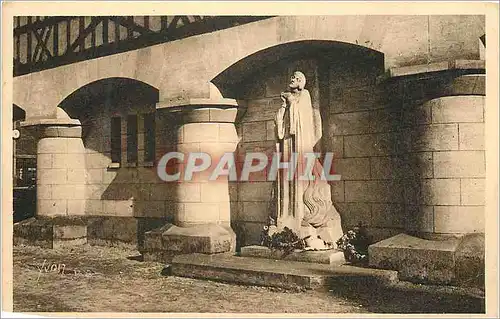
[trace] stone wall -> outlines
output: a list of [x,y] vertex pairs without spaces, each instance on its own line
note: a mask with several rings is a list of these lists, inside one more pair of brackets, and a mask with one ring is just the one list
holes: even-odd
[[337,172],[342,175],[342,181],[333,184],[333,200],[337,203],[343,219],[343,224],[349,228],[360,222],[366,225],[376,241],[406,230],[427,237],[434,237],[484,231],[484,117],[484,91],[480,94],[484,79],[479,75],[460,75],[460,71],[451,70],[440,74],[428,74],[423,70],[424,79],[415,77],[381,80],[377,82],[376,73],[369,73],[364,76],[352,77],[353,81],[344,86],[334,80],[338,72],[331,70],[330,81],[331,89],[327,131],[327,148],[340,155],[336,163]]
[[404,151],[406,138],[398,129],[400,119],[397,115],[398,109],[396,105],[391,105],[390,96],[385,89],[385,82],[380,80],[383,70],[377,60],[366,60],[351,64],[335,63],[330,65],[328,79],[329,87],[328,104],[324,111],[325,133],[324,143],[326,149],[335,153],[334,170],[341,175],[341,180],[332,184],[332,198],[341,215],[345,231],[360,223],[368,227],[375,240],[397,233],[404,227],[402,186],[400,181],[402,170],[392,165]]
[[[335,159],[333,163],[335,172],[341,175],[341,180],[331,182],[332,200],[341,215],[344,231],[360,223],[366,225],[375,242],[405,231],[427,237],[436,237],[484,231],[484,95],[484,78],[479,75],[463,75],[469,71],[452,70],[431,74],[423,70],[419,76],[387,78],[383,71],[383,60],[375,54],[364,58],[327,59],[320,57],[287,59],[255,74],[242,85],[245,89],[237,94],[247,100],[247,109],[238,126],[240,141],[238,148],[239,159],[247,152],[263,151],[270,155],[275,150],[273,117],[281,103],[279,94],[287,85],[289,75],[296,69],[305,71],[314,106],[322,115],[323,126],[322,151],[333,152]],[[234,183],[231,187],[233,226],[243,245],[258,243],[262,227],[266,224],[271,206],[273,183],[265,181],[265,176],[258,176],[256,181]]]
[[[95,112],[92,120],[88,121],[89,126],[85,127],[83,139],[86,152],[87,178],[86,215],[130,217],[172,218],[171,210],[167,208],[169,203],[176,196],[173,185],[161,181],[158,177],[154,163],[144,161],[144,133],[143,118],[146,113],[155,112],[155,103],[140,101],[128,102],[124,100],[109,104],[93,105]],[[127,163],[127,117],[131,114],[136,114],[138,118],[138,164]],[[111,120],[112,116],[121,116],[121,163],[119,167],[113,166],[111,162],[111,146],[110,142],[111,130]],[[170,131],[166,132],[168,124],[157,112],[155,121],[156,125],[156,161],[160,158],[168,145],[173,144],[169,141]]]
[[420,173],[411,175],[405,184],[406,228],[408,232],[416,232],[425,237],[438,237],[477,232],[484,232],[485,143],[484,138],[484,110],[485,98],[484,84],[485,78],[484,74],[462,74],[456,71],[451,71],[429,79],[419,80],[406,79],[398,82],[398,88],[404,91],[403,110],[416,110],[419,114],[410,127],[401,131],[410,138],[410,155],[419,165],[414,172]]
[[[279,93],[287,87],[290,75],[295,69],[305,72],[314,108],[321,114],[323,125],[323,139],[317,150],[334,152],[334,171],[341,175],[341,180],[330,183],[333,202],[341,215],[344,231],[362,222],[376,241],[405,231],[429,237],[483,231],[484,227],[484,76],[451,71],[424,77],[404,76],[386,79],[383,70],[383,59],[377,54],[337,53],[331,56],[325,54],[287,58],[255,73],[238,85],[237,99],[245,100],[246,107],[239,110],[241,114],[237,127],[239,142],[236,152],[240,160],[249,152],[265,152],[270,157],[275,150],[274,116],[281,103]],[[156,162],[167,152],[175,148],[179,140],[173,124],[181,120],[156,108],[153,99],[136,94],[134,98],[125,96],[110,100],[97,99],[85,106],[92,109],[81,117],[85,155],[86,176],[85,197],[75,191],[71,196],[85,202],[85,214],[90,216],[158,218],[172,221],[178,209],[179,195],[185,203],[197,203],[201,194],[194,185],[181,195],[174,184],[159,180],[154,163],[144,162],[144,138],[143,115],[152,112],[156,113]],[[272,209],[273,185],[264,173],[251,174],[251,181],[230,182],[231,221],[240,245],[256,244]],[[127,117],[130,113],[138,115],[138,163],[127,163]],[[111,165],[111,120],[113,116],[121,116],[122,160],[119,167]]]
[[[358,52],[351,52],[351,58],[335,60],[323,54],[309,57],[285,59],[247,80],[244,90],[238,93],[247,100],[247,111],[238,126],[239,134],[241,138],[238,148],[239,158],[243,158],[246,152],[266,152],[269,156],[275,151],[274,130],[274,116],[281,103],[279,94],[287,88],[290,75],[297,69],[305,73],[307,80],[306,88],[310,91],[314,109],[321,114],[323,127],[323,136],[321,144],[316,147],[317,151],[333,152],[335,158],[333,165],[335,172],[342,175],[341,181],[331,181],[332,199],[342,217],[344,229],[350,228],[360,222],[374,227],[373,232],[380,228],[392,230],[400,225],[391,215],[389,220],[379,216],[377,222],[373,223],[371,213],[372,205],[381,211],[386,207],[393,209],[394,200],[390,199],[392,182],[384,177],[372,178],[370,172],[370,158],[390,154],[389,145],[377,145],[373,139],[388,143],[395,137],[382,133],[388,131],[384,110],[387,102],[384,95],[383,87],[376,82],[383,69],[383,62],[377,54],[368,54],[367,57],[357,56]],[[233,209],[236,213],[233,222],[236,233],[241,236],[240,241],[245,245],[257,243],[263,226],[267,223],[272,204],[273,183],[265,180],[266,176],[256,176],[259,181],[239,182],[232,193]],[[345,53],[337,52],[333,55],[340,59]]]
[[[342,176],[341,181],[331,183],[333,201],[342,216],[344,230],[363,222],[377,241],[404,230],[424,234],[459,234],[465,232],[481,232],[484,228],[484,77],[459,74],[455,69],[429,74],[429,64],[421,69],[414,64],[447,62],[457,59],[477,59],[479,55],[478,38],[484,34],[484,16],[344,16],[310,17],[276,17],[276,18],[199,36],[34,73],[15,78],[14,102],[26,108],[28,117],[53,117],[58,106],[82,122],[82,138],[85,149],[85,196],[74,190],[71,195],[51,191],[40,195],[40,199],[53,199],[53,195],[85,202],[84,214],[93,216],[172,218],[180,195],[184,202],[197,202],[202,191],[180,193],[173,183],[165,183],[159,179],[153,164],[144,162],[144,131],[142,113],[156,113],[156,161],[180,141],[172,127],[173,119],[155,108],[155,102],[179,98],[208,98],[211,81],[238,61],[256,54],[256,64],[244,65],[237,91],[224,97],[246,100],[247,108],[237,127],[240,142],[236,151],[239,156],[255,151],[274,152],[274,114],[281,104],[279,93],[286,88],[290,74],[297,68],[305,73],[315,109],[322,114],[323,128],[322,150],[335,153],[334,169]],[[241,245],[256,244],[269,215],[273,186],[264,176],[254,177],[252,182],[230,183],[232,225]],[[112,94],[105,88],[88,91],[79,97],[84,100],[96,92],[101,96],[83,103],[67,97],[103,79],[114,79],[119,77],[148,84],[158,92],[155,99],[142,99],[139,91],[127,90]],[[126,163],[126,121],[129,114],[138,114],[138,164]],[[110,124],[112,116],[122,116],[122,162],[120,167],[111,165]],[[384,72],[395,67],[405,67],[425,77],[406,75],[387,79]],[[273,59],[261,51],[274,46],[283,46],[287,59]],[[328,51],[316,52],[309,45],[328,42]],[[289,42],[305,46],[302,51],[287,50]],[[39,167],[54,168],[54,154],[50,153],[50,163],[40,163]],[[68,108],[93,110],[80,114],[69,112]],[[334,26],[349,25],[349,31]],[[110,95],[120,99],[107,100]]]

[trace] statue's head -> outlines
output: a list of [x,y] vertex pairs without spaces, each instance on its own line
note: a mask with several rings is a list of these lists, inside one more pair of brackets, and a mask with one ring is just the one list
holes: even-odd
[[304,89],[306,83],[306,79],[304,74],[302,72],[298,71],[297,71],[293,73],[290,80],[289,87],[292,89],[297,89],[301,90]]

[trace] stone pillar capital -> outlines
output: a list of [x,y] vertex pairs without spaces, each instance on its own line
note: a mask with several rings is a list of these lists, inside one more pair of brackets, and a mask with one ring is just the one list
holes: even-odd
[[219,98],[204,99],[196,98],[176,98],[163,101],[156,104],[157,110],[171,114],[175,119],[175,123],[179,124],[179,125],[191,123],[234,123],[236,120],[239,104],[235,99]]
[[62,119],[32,119],[21,122],[21,127],[24,127],[32,132],[33,135],[39,138],[59,137],[70,138],[81,138],[82,130],[80,121],[75,119]]

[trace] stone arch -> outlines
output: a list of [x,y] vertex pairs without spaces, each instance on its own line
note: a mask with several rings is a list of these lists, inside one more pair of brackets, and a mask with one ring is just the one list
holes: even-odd
[[[111,77],[91,82],[70,93],[56,106],[56,112],[61,116],[65,114],[74,121],[81,123],[81,142],[84,153],[85,185],[85,205],[83,209],[87,215],[99,216],[108,214],[113,216],[132,217],[138,215],[145,209],[147,201],[137,200],[148,198],[149,187],[143,187],[135,182],[139,179],[150,180],[155,177],[153,168],[145,164],[144,156],[138,154],[143,153],[145,129],[144,122],[145,114],[155,113],[159,94],[158,89],[144,82],[127,77]],[[129,143],[128,139],[129,125],[135,122],[135,147],[136,159],[134,163],[128,159]],[[119,135],[120,145],[118,150],[119,162],[112,158],[113,151],[112,136],[116,137],[115,133]],[[112,124],[115,116],[121,121],[117,131]],[[122,236],[110,230],[106,234],[110,236]],[[127,222],[132,224],[136,222],[131,217]],[[128,234],[127,240],[135,240]]]
[[158,89],[147,83],[133,78],[125,77],[109,77],[89,82],[77,88],[67,95],[56,106],[66,110],[71,109],[71,104],[75,102],[79,104],[92,102],[99,98],[112,99],[124,94],[138,93],[142,96],[146,95],[150,99],[158,100]]
[[154,68],[144,67],[143,71],[138,71],[141,65],[148,65],[152,62],[137,57],[140,49],[95,60],[90,60],[80,63],[76,63],[14,78],[16,82],[21,83],[16,85],[13,92],[13,102],[19,105],[25,105],[29,118],[54,118],[56,107],[72,97],[75,93],[103,83],[107,83],[121,79],[142,83],[147,87],[157,88],[160,76],[160,68]]
[[344,42],[325,40],[300,40],[277,44],[254,52],[235,62],[212,79],[211,83],[216,86],[224,97],[233,98],[241,98],[238,88],[245,80],[252,77],[273,65],[284,62],[302,58],[310,58],[315,59],[323,65],[338,62],[339,59],[352,60],[363,58],[375,64],[383,73],[384,65],[384,53],[363,46]]
[[[94,121],[101,110],[99,108],[105,108],[112,112],[120,112],[120,106],[126,107],[135,102],[139,101],[153,105],[158,102],[158,89],[144,82],[129,78],[119,77],[108,78],[97,80],[80,87],[65,97],[57,106],[57,110],[64,110],[70,118],[80,120],[83,129],[82,136],[84,140],[88,132],[85,128]],[[119,105],[115,103],[121,103],[124,101],[127,103]]]
[[[354,95],[360,92],[359,88],[373,88],[377,78],[385,72],[383,53],[363,46],[345,42],[324,40],[312,40],[308,39],[277,44],[257,51],[237,61],[214,77],[211,81],[224,97],[245,101],[237,124],[240,140],[237,150],[237,158],[243,158],[250,152],[263,152],[270,157],[276,149],[274,138],[274,116],[281,103],[279,95],[287,86],[290,74],[297,69],[305,73],[307,80],[306,88],[310,92],[315,110],[316,120],[321,119],[323,140],[317,145],[317,150],[336,151],[337,144],[331,138],[334,127],[340,126],[338,118],[331,115],[337,106],[335,99],[342,99],[341,95]],[[235,214],[234,227],[240,245],[259,244],[255,234],[256,222],[262,226],[266,224],[267,215],[262,213],[273,209],[273,183],[256,176],[255,183],[236,182],[236,191],[231,193],[232,201],[242,201],[241,205],[232,209],[240,211]],[[332,186],[332,199],[336,200],[338,184]],[[342,207],[338,207],[340,215],[348,215]],[[374,89],[369,94],[380,95]],[[363,96],[357,101],[362,104]],[[351,226],[347,223],[345,227]]]
[[22,108],[15,104],[13,104],[13,121],[15,121],[24,120],[26,117],[26,111]]

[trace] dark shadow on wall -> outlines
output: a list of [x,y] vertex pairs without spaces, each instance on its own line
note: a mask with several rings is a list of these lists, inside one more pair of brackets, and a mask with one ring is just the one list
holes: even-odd
[[[323,137],[321,146],[324,151],[333,153],[333,171],[340,176],[340,181],[330,181],[332,193],[332,202],[341,216],[342,222],[342,227],[345,232],[360,224],[373,228],[371,212],[371,203],[373,197],[381,198],[385,195],[371,194],[374,190],[361,185],[371,183],[370,166],[371,148],[378,148],[379,155],[391,148],[386,141],[381,145],[369,140],[371,134],[385,131],[373,120],[377,110],[384,107],[384,93],[379,82],[384,74],[384,57],[383,53],[365,48],[354,46],[350,46],[335,51],[321,57],[322,65],[320,75],[320,106],[323,123]],[[364,139],[368,140],[367,145],[363,145]],[[349,183],[358,187],[348,187]],[[364,164],[368,163],[367,167],[360,167]]]
[[[80,120],[82,127],[82,138],[85,143],[85,138],[98,120],[97,116],[106,111],[109,115],[125,113],[134,111],[133,106],[139,104],[147,105],[158,102],[159,96],[159,91],[155,88],[145,83],[133,79],[125,78],[107,78],[90,83],[80,88],[72,93],[61,102],[58,107],[62,108],[71,118]],[[101,147],[95,149],[99,151]]]
[[432,132],[431,126],[433,122],[431,107],[426,103],[433,99],[445,96],[477,94],[475,88],[465,87],[461,82],[455,83],[456,79],[463,75],[484,73],[484,70],[458,70],[453,70],[426,73],[391,79],[384,82],[389,99],[389,107],[392,113],[390,124],[393,131],[397,132],[391,141],[395,148],[400,162],[397,172],[401,187],[404,191],[406,232],[415,236],[432,239],[439,238],[432,234],[433,230],[429,228],[429,219],[435,216],[429,212],[434,204],[430,203],[422,184],[425,179],[434,178],[432,154],[437,134]]
[[[160,122],[155,106],[159,97],[157,89],[139,81],[125,78],[110,78],[91,83],[79,89],[66,98],[59,106],[66,111],[69,116],[80,120],[82,125],[82,139],[86,150],[87,186],[87,205],[88,233],[89,243],[134,243],[140,248],[143,244],[145,232],[172,221],[173,211],[160,199],[164,191],[167,198],[174,196],[157,177],[155,162],[145,165],[140,152],[144,149],[139,138],[141,131],[137,134],[138,162],[127,164],[127,115],[136,114],[141,122],[140,114],[155,112],[156,116],[155,123],[157,135],[155,152],[157,156],[163,154],[159,146],[158,136],[165,137],[169,134],[157,134],[169,129],[169,123]],[[121,117],[121,164],[109,166],[111,156],[111,117]],[[159,200],[151,204],[150,200],[153,196]],[[142,123],[137,123],[139,128]]]

